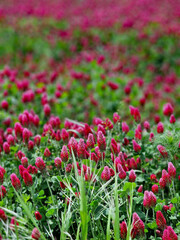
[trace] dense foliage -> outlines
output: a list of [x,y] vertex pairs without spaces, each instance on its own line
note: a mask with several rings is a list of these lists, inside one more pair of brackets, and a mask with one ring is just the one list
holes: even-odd
[[177,240],[180,235],[180,172],[180,107],[180,51],[179,6],[177,0],[149,1],[115,1],[66,1],[59,0],[49,1],[16,1],[15,5],[10,0],[0,4],[0,175],[0,239],[77,239],[87,240],[152,239]]

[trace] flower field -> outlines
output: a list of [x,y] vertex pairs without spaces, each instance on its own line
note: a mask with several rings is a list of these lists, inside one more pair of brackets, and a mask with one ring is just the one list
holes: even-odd
[[0,1],[0,240],[23,240],[27,239],[46,240],[169,240],[180,240],[180,13],[180,5],[178,0],[125,0],[51,0],[30,0]]

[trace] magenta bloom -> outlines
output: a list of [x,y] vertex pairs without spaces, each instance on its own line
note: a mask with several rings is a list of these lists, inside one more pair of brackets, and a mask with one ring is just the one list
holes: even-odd
[[163,157],[167,157],[168,155],[168,154],[165,147],[161,145],[158,145],[157,148],[160,153]]
[[130,171],[129,178],[130,183],[131,182],[135,182],[136,176],[136,175],[133,169]]
[[35,164],[37,167],[39,171],[44,171],[46,167],[46,166],[42,158],[41,157],[37,157],[36,160]]
[[169,115],[173,114],[174,109],[173,108],[171,104],[169,103],[168,103],[164,105],[163,108],[163,114],[166,116],[171,116]]
[[158,228],[163,230],[166,226],[166,220],[163,215],[161,211],[157,211],[156,214],[156,223],[158,227]]
[[67,146],[65,145],[63,145],[60,156],[61,156],[61,158],[63,162],[67,162],[69,157],[67,149]]
[[139,152],[141,150],[141,146],[134,140],[132,140],[133,144],[133,148],[135,152]]
[[126,177],[126,173],[123,168],[121,164],[118,164],[117,167],[118,168],[118,172],[119,174],[118,175],[120,179],[125,179]]
[[102,132],[103,131],[99,131],[97,134],[97,140],[98,146],[101,151],[105,151],[106,149],[106,139]]
[[19,190],[21,187],[21,183],[19,179],[16,175],[17,174],[12,173],[14,174],[11,174],[10,179],[11,177],[11,182],[13,186],[16,190]]
[[56,168],[59,169],[61,168],[62,161],[61,158],[57,157],[56,157],[54,161]]
[[168,171],[169,175],[173,178],[175,178],[176,174],[176,169],[172,163],[173,162],[169,162],[168,165]]
[[38,229],[36,228],[34,228],[32,232],[31,236],[33,239],[38,240],[40,239],[40,233]]
[[104,169],[101,174],[101,178],[103,181],[107,181],[111,178],[111,174],[110,170],[108,166],[105,166]]
[[164,131],[164,126],[162,122],[159,122],[157,126],[157,133],[163,133]]
[[131,231],[131,235],[132,239],[139,237],[143,237],[144,235],[144,224],[142,220],[140,218],[137,213],[133,213],[133,221],[132,226],[133,226]]
[[78,146],[77,151],[78,157],[82,159],[86,157],[86,149],[84,141],[85,140],[81,138],[78,143]]
[[123,221],[120,225],[120,231],[121,239],[125,240],[127,236],[127,225],[125,221]]

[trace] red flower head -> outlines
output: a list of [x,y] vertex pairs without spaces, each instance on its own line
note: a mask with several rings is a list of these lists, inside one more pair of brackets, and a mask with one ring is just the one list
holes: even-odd
[[152,141],[154,138],[154,133],[151,132],[150,134],[149,141]]
[[9,146],[8,142],[4,142],[3,145],[3,149],[6,154],[9,154],[10,152],[10,144]]
[[42,216],[39,211],[36,211],[35,213],[35,217],[38,221],[42,219]]
[[126,146],[129,144],[129,140],[126,138],[124,138],[124,140],[123,145]]
[[130,94],[131,90],[131,86],[130,85],[126,85],[124,89],[125,94],[128,95]]
[[144,123],[144,127],[149,133],[150,129],[150,125],[148,121],[145,121]]
[[81,137],[78,143],[78,147],[77,151],[78,157],[82,159],[86,157],[86,153],[85,150],[86,150],[84,141]]
[[33,149],[34,147],[34,142],[31,140],[29,140],[28,143],[28,149],[29,151]]
[[164,169],[162,171],[162,178],[165,180],[166,184],[170,184],[171,182],[171,177],[168,172]]
[[144,193],[143,206],[148,209],[150,208],[150,200],[149,193],[150,192],[146,191]]
[[148,209],[152,207],[153,208],[156,204],[157,199],[156,198],[154,194],[152,193],[154,192],[149,191],[151,192],[145,191],[144,194],[144,198],[143,203],[144,207]]
[[111,81],[108,81],[107,83],[109,87],[113,90],[117,90],[119,87],[119,85]]
[[156,204],[157,200],[156,197],[153,192],[150,191],[149,193],[149,197],[150,207],[153,208]]
[[133,144],[133,148],[135,152],[139,152],[141,150],[141,146],[134,140],[132,140]]
[[15,229],[15,225],[18,226],[19,226],[19,224],[16,219],[16,217],[12,217],[11,220],[10,225],[10,229],[14,231]]
[[64,143],[67,144],[69,140],[69,134],[66,129],[63,128],[61,132],[61,138],[62,138]]
[[141,140],[142,136],[141,137],[141,132],[137,129],[135,129],[135,138]]
[[173,108],[171,104],[169,103],[168,103],[164,105],[163,108],[163,114],[166,116],[171,116],[169,115],[173,114],[174,109]]
[[133,169],[132,169],[129,174],[129,181],[131,182],[135,182],[136,176],[136,175]]
[[[37,174],[38,173],[38,169],[35,166],[32,166],[32,174]],[[28,169],[27,169],[28,170]],[[28,171],[29,172],[29,171]]]
[[166,213],[167,211],[168,209],[169,211],[169,206],[165,205],[164,204],[163,209]]
[[33,119],[33,122],[36,127],[40,126],[39,125],[40,120],[38,115],[35,115]]
[[155,174],[151,174],[150,179],[152,180],[150,181],[157,182],[157,179]]
[[169,233],[169,232],[166,228],[163,232],[162,240],[170,240]]
[[72,164],[67,164],[66,169],[67,174],[68,173],[71,172],[72,166]]
[[13,186],[16,190],[19,190],[21,188],[21,184],[19,178],[15,175],[17,174],[12,173],[14,174],[11,174],[10,179],[11,177],[11,182]]
[[86,144],[89,149],[94,148],[95,142],[94,137],[92,133],[89,133],[88,138]]
[[34,141],[35,145],[39,146],[41,141],[41,136],[40,135],[36,135],[34,138]]
[[20,123],[16,122],[14,126],[14,129],[16,137],[19,138],[22,136],[23,127],[22,126]]
[[113,121],[115,125],[117,122],[120,122],[120,116],[118,115],[119,114],[115,112],[113,115]]
[[169,227],[168,225],[167,229],[165,229],[163,233],[162,240],[178,240],[178,237],[170,225]]
[[113,152],[116,156],[119,152],[120,150],[120,146],[119,142],[118,145],[114,138],[112,138],[111,141],[111,148],[112,154]]
[[62,162],[61,158],[57,157],[58,158],[55,158],[54,162],[57,169],[60,169],[61,168],[61,164]]
[[165,147],[161,145],[158,145],[157,148],[160,153],[163,157],[167,157],[168,155],[168,154]]
[[145,236],[144,235],[144,224],[143,222],[139,217],[137,213],[133,213],[133,224],[132,222],[133,227],[131,231],[131,235],[132,239],[139,237]]
[[61,180],[60,182],[60,186],[63,190],[64,189],[67,187]]
[[112,178],[115,174],[114,170],[111,168],[110,167],[110,172]]
[[157,125],[160,121],[160,116],[159,115],[155,115],[154,120]]
[[44,171],[46,167],[46,166],[42,158],[41,157],[37,157],[36,160],[35,164],[37,167],[39,171]]
[[169,120],[171,124],[175,123],[176,121],[176,120],[173,114],[171,115]]
[[30,137],[30,133],[28,129],[26,128],[24,128],[22,133],[23,141],[23,142],[28,143],[28,141]]
[[159,229],[163,230],[166,226],[166,220],[163,215],[161,211],[157,211],[156,214],[156,222]]
[[1,184],[0,191],[0,201],[6,194],[6,188],[2,185]]
[[23,167],[27,168],[28,166],[28,161],[27,157],[23,157],[21,158],[21,162],[23,166]]
[[121,164],[118,164],[117,167],[118,168],[118,172],[119,174],[118,175],[120,179],[125,179],[126,177],[126,173],[123,168]]
[[8,110],[9,105],[7,101],[5,100],[4,99],[1,103],[1,107],[5,110]]
[[8,135],[6,139],[9,145],[12,146],[14,145],[14,138],[11,134],[9,135]]
[[69,157],[67,147],[66,145],[63,145],[60,156],[63,162],[67,162]]
[[95,161],[97,163],[98,162],[98,158],[94,152],[92,153],[91,154],[91,160]]
[[165,189],[166,185],[166,183],[165,179],[161,178],[160,177],[159,184],[161,189]]
[[44,156],[47,157],[51,156],[51,153],[49,149],[47,147],[44,151]]
[[129,127],[126,122],[122,122],[122,130],[124,133],[128,133],[129,131]]
[[121,237],[123,240],[126,239],[127,235],[127,226],[125,221],[123,221],[120,225],[120,233]]
[[141,193],[143,190],[143,185],[140,185],[137,191]]
[[152,192],[154,193],[158,193],[158,184],[157,186],[156,184],[152,186]]
[[50,116],[51,112],[51,109],[49,104],[45,104],[43,110],[46,117]]
[[101,174],[101,178],[103,181],[107,181],[111,178],[111,174],[110,170],[108,166],[105,166],[104,169]]
[[103,131],[99,131],[97,134],[97,140],[98,146],[101,151],[105,151],[106,149],[106,139],[102,132]]
[[22,178],[23,178],[23,173],[25,169],[26,171],[26,169],[23,165],[19,165],[19,172]]
[[40,233],[38,229],[36,228],[34,228],[32,232],[31,236],[33,239],[38,240],[40,239]]
[[29,174],[27,170],[24,170],[23,173],[23,179],[26,186],[32,186],[33,184],[32,176]]
[[7,217],[3,209],[0,209],[0,219],[3,219],[1,220],[6,221],[7,219]]
[[140,122],[141,118],[141,116],[138,108],[132,107],[134,106],[129,106],[130,112],[130,113],[134,118],[134,119],[136,122]]
[[78,143],[74,137],[71,137],[69,141],[68,146],[70,152],[71,154],[71,149],[72,149],[75,156],[77,155],[77,153]]
[[163,133],[164,131],[164,126],[162,122],[159,122],[157,126],[157,133]]
[[168,165],[168,172],[171,178],[175,178],[176,174],[176,169],[172,163],[173,162],[169,162]]

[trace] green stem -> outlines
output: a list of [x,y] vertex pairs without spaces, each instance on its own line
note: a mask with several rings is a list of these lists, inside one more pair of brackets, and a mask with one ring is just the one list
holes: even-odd
[[[153,207],[152,211],[153,209],[153,221],[156,221],[155,216],[155,212]],[[156,229],[154,229],[154,233],[155,239],[156,240]]]
[[164,190],[162,190],[162,197],[164,201]]
[[117,180],[117,176],[118,176],[116,173],[115,180],[115,221],[114,226],[115,240],[119,240],[120,239],[119,224],[119,210],[118,197]]
[[49,189],[53,203],[55,210],[57,207],[56,217],[59,228],[60,230],[61,228],[59,220],[58,208],[55,203],[54,197],[52,193],[52,191],[49,184],[48,180],[46,178],[47,185]]
[[128,229],[127,236],[126,240],[129,240],[130,239],[131,221],[132,213],[133,199],[133,185],[131,185],[130,200],[129,216],[128,225]]
[[[148,218],[148,214],[149,210],[148,208],[146,213],[145,220],[145,228],[147,223]],[[146,232],[145,234],[145,240],[146,238]]]

